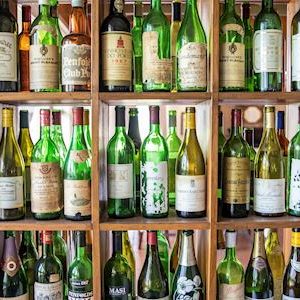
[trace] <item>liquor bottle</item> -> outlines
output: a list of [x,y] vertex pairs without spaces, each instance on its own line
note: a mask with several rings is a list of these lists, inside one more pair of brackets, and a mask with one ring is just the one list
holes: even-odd
[[176,238],[171,254],[170,259],[170,266],[169,279],[169,283],[171,289],[172,287],[173,280],[177,267],[178,267],[180,251],[181,251],[181,243],[182,231],[177,229]]
[[92,146],[92,142],[90,130],[90,124],[89,111],[88,109],[84,109],[83,118],[83,129],[84,137],[87,148],[90,153],[90,157],[91,156]]
[[66,158],[64,168],[64,215],[66,219],[77,220],[87,220],[91,218],[91,163],[88,150],[85,142],[83,130],[83,107],[72,108],[73,114],[73,131],[71,143]]
[[143,24],[142,45],[143,49],[142,58],[142,64],[143,68],[142,72],[143,82],[143,91],[170,91],[171,87],[171,80],[172,66],[170,56],[170,25],[167,18],[162,11],[161,0],[151,0],[151,10],[145,18]]
[[30,82],[30,90],[36,92],[55,92],[59,91],[59,55],[60,49],[59,33],[57,30],[55,19],[50,14],[50,7],[49,0],[39,0],[39,14],[31,25],[29,58]]
[[273,286],[273,279],[271,270],[267,259],[266,254],[264,243],[264,234],[263,229],[254,229],[254,240],[252,252],[245,275],[245,300],[262,299],[273,300],[274,295]]
[[141,139],[139,129],[138,109],[136,108],[130,108],[129,111],[129,120],[128,135],[132,140],[134,144],[135,152],[135,156],[134,160],[135,164],[135,168],[136,188],[136,212],[139,213],[140,211],[140,150],[142,142]]
[[195,107],[187,107],[185,114],[185,132],[183,141],[179,150],[176,162],[176,200],[175,207],[178,216],[187,218],[202,217],[206,215],[206,185],[205,164],[201,148],[199,144],[196,132],[195,111]]
[[219,34],[220,42],[220,90],[225,91],[239,91],[245,89],[245,33],[244,25],[240,17],[235,13],[235,0],[225,0],[225,8],[220,20],[220,36]]
[[300,105],[298,108],[298,131],[295,135],[291,140],[289,146],[288,152],[287,175],[287,210],[290,215],[300,216],[300,200],[299,196],[300,191],[300,187],[298,183],[299,181],[300,175]]
[[30,90],[29,81],[29,60],[30,38],[31,15],[31,6],[27,5],[22,5],[22,30],[18,37],[19,62],[20,74],[20,90],[23,91],[28,91]]
[[159,257],[157,241],[157,231],[147,231],[147,249],[145,261],[143,266],[138,281],[138,299],[150,299],[169,300],[169,290],[167,274],[165,274],[164,269]]
[[254,91],[254,87],[253,66],[253,29],[251,24],[250,15],[250,3],[247,2],[242,4],[242,19],[244,27],[245,32],[244,36],[245,48],[245,86],[247,91],[252,92]]
[[133,87],[135,92],[142,92],[143,88],[142,73],[142,37],[143,15],[143,5],[141,0],[135,0],[134,7],[133,27],[131,33],[132,33],[133,45],[133,69],[134,67],[133,74]]
[[283,111],[278,111],[277,114],[277,135],[280,146],[282,150],[283,159],[284,161],[284,173],[286,177],[287,163],[288,150],[289,142],[288,140],[285,136],[285,112]]
[[254,196],[254,212],[259,215],[266,216],[280,216],[284,214],[285,210],[285,184],[284,163],[282,154],[278,139],[275,130],[275,106],[265,106],[264,113],[264,130],[260,145],[256,155],[255,162]]
[[178,33],[181,25],[181,0],[176,0],[172,2],[172,20],[170,28],[170,35],[171,39],[170,41],[171,47],[172,69],[172,91],[176,91],[176,87],[177,69],[177,62],[176,45]]
[[53,298],[55,299],[62,300],[64,295],[63,290],[63,268],[61,263],[53,252],[53,233],[50,231],[41,231],[42,249],[42,255],[36,263],[35,272],[34,295],[34,299],[49,299]]
[[299,266],[300,262],[299,263],[300,251],[300,228],[292,228],[291,245],[291,252],[289,262],[285,270],[283,282],[283,289],[282,300],[295,300],[300,299],[300,270]]
[[62,185],[59,153],[54,143],[50,137],[50,110],[44,109],[40,109],[40,121],[41,125],[39,141],[35,144],[32,155],[31,172],[31,210],[35,219],[55,219],[59,218],[62,207]]
[[183,299],[188,296],[187,300],[188,299],[194,299],[205,300],[204,287],[201,275],[198,268],[197,263],[195,256],[193,237],[193,230],[184,230],[182,233],[180,254],[178,266],[176,271],[174,275],[172,286],[172,299]]
[[169,205],[173,207],[175,206],[175,187],[176,161],[178,153],[179,150],[181,145],[181,141],[177,134],[176,129],[177,124],[176,115],[176,110],[170,110],[169,113],[169,134],[166,139],[166,141],[168,148],[169,153],[168,162],[168,187],[169,191],[168,195],[169,201]]
[[218,299],[244,299],[244,270],[242,265],[236,256],[236,240],[237,232],[234,230],[226,230],[226,253],[224,258],[219,264],[217,270],[218,292]]
[[223,132],[223,112],[221,111],[219,111],[218,116],[218,127],[219,125],[218,134],[218,199],[221,200],[222,196],[222,156],[223,148],[226,142],[226,139]]
[[103,91],[118,92],[126,92],[131,90],[132,84],[132,36],[130,30],[130,24],[124,13],[124,0],[110,0],[110,12],[107,18],[103,22],[101,26],[102,69],[102,74],[101,83]]
[[0,6],[0,29],[1,55],[0,62],[1,66],[0,79],[0,92],[16,92],[18,89],[18,72],[17,68],[18,62],[17,53],[17,40],[18,30],[17,21],[15,17],[10,13],[9,6],[9,0],[2,0]]
[[89,91],[91,87],[91,40],[87,33],[87,18],[84,9],[84,0],[72,0],[72,11],[69,20],[69,34],[64,37],[62,41],[62,66],[61,64],[62,72],[62,90],[66,92],[83,91]]
[[170,274],[169,273],[169,243],[167,238],[166,237],[165,232],[161,231],[157,231],[157,236],[158,248],[160,260],[162,264],[166,275]]
[[92,263],[88,257],[86,247],[86,231],[76,231],[76,256],[70,264],[68,271],[68,299],[93,299],[93,280]]
[[11,231],[4,231],[4,242],[3,253],[1,261],[0,278],[0,298],[4,299],[29,300],[28,285],[27,278],[21,261],[18,253],[16,245],[15,232]]
[[112,231],[113,239],[113,251],[112,256],[106,263],[104,269],[104,284],[105,300],[130,299],[134,297],[132,288],[133,286],[133,273],[130,266],[125,258],[122,254],[122,231]]
[[300,89],[300,61],[299,63],[298,55],[300,47],[300,30],[298,26],[300,22],[300,10],[298,10],[298,11],[293,18],[291,26],[292,41],[291,46],[291,89],[294,91],[299,91]]
[[125,106],[115,106],[116,118],[116,127],[114,136],[110,140],[107,146],[107,160],[108,176],[107,180],[108,184],[108,216],[115,218],[120,218],[133,217],[135,214],[135,169],[134,164],[135,152],[134,145],[130,137],[126,134],[125,125]]
[[177,91],[206,91],[207,87],[207,45],[206,36],[199,17],[197,6],[197,0],[187,0],[184,17],[178,34],[176,46],[177,64]]
[[222,215],[226,217],[234,218],[245,217],[249,214],[250,196],[250,180],[251,174],[250,165],[249,148],[246,141],[242,138],[241,121],[241,117],[242,113],[240,109],[233,109],[231,113],[231,118],[232,124],[230,137],[223,148],[222,163],[223,174],[222,175]]
[[277,229],[271,229],[267,228],[269,229],[265,229],[266,235],[265,244],[265,248],[268,262],[271,269],[273,278],[274,286],[274,300],[281,300],[283,276],[284,276],[285,263],[283,253],[280,244]]
[[154,218],[167,217],[169,208],[168,201],[168,148],[165,140],[160,131],[159,106],[149,106],[150,114],[150,132],[144,141],[141,147],[141,212],[144,217]]
[[29,300],[33,300],[34,295],[35,269],[35,265],[38,259],[38,254],[34,244],[33,237],[33,232],[31,231],[23,231],[22,237],[22,241],[19,250],[19,255],[23,265],[25,273],[27,277],[27,280],[29,292]]
[[13,125],[13,108],[2,108],[2,135],[0,145],[0,216],[0,220],[16,220],[24,217],[25,213],[24,188],[25,166],[21,151],[15,137]]
[[281,91],[282,87],[283,63],[283,36],[281,23],[281,19],[273,7],[273,0],[262,0],[262,8],[259,14],[256,16],[254,24],[253,51],[253,65],[255,80],[255,89],[259,91]]

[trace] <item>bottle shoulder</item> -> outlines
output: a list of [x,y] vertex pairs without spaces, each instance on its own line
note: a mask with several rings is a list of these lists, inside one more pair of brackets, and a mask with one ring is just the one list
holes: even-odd
[[66,35],[62,40],[62,46],[69,45],[81,46],[83,45],[90,46],[91,44],[91,39],[88,35],[81,33],[73,33]]
[[257,16],[255,19],[254,26],[254,31],[260,30],[275,29],[281,30],[282,29],[281,20],[279,16],[275,10],[273,9],[271,10],[266,12],[262,10]]
[[60,162],[60,158],[59,153],[56,146],[53,141],[49,138],[41,138],[36,144],[33,149],[32,158],[32,162]]
[[122,14],[110,14],[110,15],[106,17],[101,26],[101,30],[100,28],[101,33],[119,31],[121,31],[130,33],[130,24],[127,18]]
[[157,31],[154,29],[163,28],[166,30],[170,30],[170,24],[167,18],[164,13],[160,10],[151,9],[147,16],[145,18],[143,22],[143,32],[146,32]]
[[249,158],[249,146],[245,140],[240,136],[233,136],[228,139],[223,148],[223,153],[224,157],[244,157]]

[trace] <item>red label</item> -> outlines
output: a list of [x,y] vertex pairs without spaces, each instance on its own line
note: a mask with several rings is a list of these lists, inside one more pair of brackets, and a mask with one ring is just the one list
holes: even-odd
[[148,245],[156,245],[157,243],[157,235],[156,231],[151,231],[147,232],[147,241]]
[[52,239],[53,239],[52,235],[52,231],[42,231],[41,234],[41,240],[43,244],[52,244]]

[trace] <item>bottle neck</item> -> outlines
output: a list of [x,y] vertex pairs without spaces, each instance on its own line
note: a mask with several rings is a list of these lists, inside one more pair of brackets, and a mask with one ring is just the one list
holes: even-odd
[[184,231],[182,234],[181,245],[181,249],[179,257],[179,264],[183,266],[192,266],[197,264],[196,261],[194,248],[193,233],[192,231]]
[[73,131],[72,142],[74,142],[78,140],[81,140],[83,136],[83,126],[81,125],[73,125]]
[[52,256],[53,254],[53,233],[48,233],[42,232],[42,256],[44,257],[48,256]]
[[134,16],[133,20],[134,22],[134,26],[136,26],[140,27],[142,24],[143,10],[142,6],[142,2],[139,2],[135,4],[134,9]]
[[267,258],[266,257],[266,255],[264,242],[264,234],[263,230],[258,230],[260,231],[254,231],[254,243],[253,247],[252,256],[253,259],[257,257]]
[[241,124],[239,123],[234,121],[232,122],[231,131],[231,136],[240,136],[241,134],[241,129],[242,131]]
[[248,3],[244,3],[246,4],[243,4],[242,9],[242,15],[244,22],[248,23],[246,24],[250,23],[250,5]]
[[180,22],[181,20],[181,2],[173,2],[173,6],[172,21],[175,22]]
[[87,256],[86,249],[86,236],[85,232],[78,232],[77,235],[77,247],[76,256],[78,260],[82,260],[81,259],[86,257]]
[[170,126],[169,127],[169,134],[176,134],[176,127]]
[[28,246],[29,245],[33,244],[33,233],[30,231],[24,231],[23,234],[22,239],[24,240],[21,240],[25,242],[23,243]]
[[50,5],[42,4],[40,4],[39,7],[39,14],[43,15],[44,16],[48,16],[46,17],[50,16]]
[[31,22],[22,22],[22,32],[25,33],[29,33],[30,31]]
[[235,260],[236,258],[236,238],[237,234],[236,232],[226,231],[226,251],[225,258],[229,260]]
[[58,21],[58,6],[56,5],[52,6],[50,6],[50,13],[51,17],[52,17]]
[[190,138],[196,136],[196,126],[195,117],[195,113],[190,113],[186,112],[185,115],[185,134],[184,139],[186,143],[187,143]]
[[235,0],[225,0],[225,10],[227,13],[230,12],[235,12]]
[[160,126],[161,125],[157,124],[150,123],[150,132],[153,133],[160,133]]
[[70,16],[69,24],[69,29],[70,33],[79,33],[86,34],[87,22],[87,20],[85,12],[83,8],[84,7],[73,7],[72,12]]
[[159,260],[159,255],[157,241],[157,233],[155,232],[147,232],[147,257],[148,257],[153,260],[151,261],[158,260]]
[[41,139],[48,139],[50,136],[50,126],[48,125],[44,125],[42,126],[41,127]]
[[113,14],[123,14],[124,8],[124,0],[111,0],[110,5],[110,13]]
[[161,10],[161,0],[151,0],[151,9],[160,10]]
[[262,8],[264,9],[265,8],[269,9],[273,8],[273,0],[263,0],[262,3]]
[[122,232],[120,231],[116,231],[118,232],[113,232],[113,255],[121,254],[122,252]]
[[4,261],[11,260],[11,257],[15,258],[16,261],[14,262],[18,263],[19,260],[17,259],[18,257],[18,251],[17,251],[15,235],[13,231],[10,231],[5,233],[5,240],[4,244],[3,255],[2,260]]
[[134,136],[136,140],[137,139],[140,140],[139,125],[138,116],[136,115],[130,115],[129,124],[128,132],[130,136]]
[[184,14],[196,12],[197,10],[197,0],[187,0],[186,5],[186,13]]

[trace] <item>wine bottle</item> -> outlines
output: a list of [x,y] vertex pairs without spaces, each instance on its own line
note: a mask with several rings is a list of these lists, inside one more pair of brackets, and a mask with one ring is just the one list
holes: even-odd
[[116,127],[114,136],[110,140],[107,146],[107,160],[108,176],[107,180],[108,188],[108,216],[115,218],[123,218],[135,216],[135,170],[134,165],[135,151],[133,143],[130,137],[126,134],[125,127],[125,106],[115,106],[116,118]]
[[141,300],[148,299],[169,300],[169,290],[167,274],[165,274],[164,269],[159,257],[157,241],[157,231],[147,231],[147,249],[145,261],[140,274],[138,281],[138,295],[137,299]]
[[182,231],[177,229],[176,238],[171,254],[170,259],[170,264],[169,281],[170,289],[172,289],[172,285],[174,276],[177,268],[178,267],[180,251],[181,251],[181,243]]
[[254,24],[253,49],[253,66],[256,86],[255,89],[259,91],[281,91],[282,87],[283,65],[283,36],[281,23],[281,19],[273,7],[273,0],[262,0],[262,8],[259,14],[256,16]]
[[236,240],[237,232],[234,230],[226,230],[226,251],[224,259],[219,263],[217,270],[218,292],[218,300],[233,299],[244,299],[244,270],[242,265],[236,256]]
[[237,91],[245,89],[245,33],[244,25],[240,17],[235,13],[235,0],[225,0],[225,8],[220,20],[220,33],[219,37],[220,41],[220,89],[223,91]]
[[130,299],[134,297],[132,288],[133,286],[133,273],[126,259],[122,254],[122,231],[112,231],[113,239],[113,251],[112,256],[106,263],[104,269],[104,284],[105,300]]
[[87,18],[84,9],[84,0],[72,0],[72,11],[69,20],[69,34],[64,37],[62,41],[62,66],[61,64],[62,72],[62,90],[67,92],[82,91],[89,91],[91,87],[91,40],[87,33]]
[[24,188],[25,166],[21,151],[15,137],[13,125],[13,108],[2,108],[2,135],[0,145],[0,220],[16,220],[24,217],[25,213]]
[[165,274],[168,275],[169,273],[169,243],[167,238],[166,237],[165,232],[161,231],[157,231],[157,236],[158,248],[160,260],[163,266]]
[[187,0],[184,17],[178,34],[176,46],[177,62],[177,91],[206,91],[207,87],[207,47],[206,36],[198,14],[197,4],[197,0]]
[[16,92],[18,89],[18,72],[17,68],[18,64],[17,53],[17,41],[18,29],[17,22],[16,18],[12,15],[9,9],[9,0],[2,0],[0,6],[0,32],[1,52],[2,54],[0,60],[1,67],[0,78],[0,92]]
[[[103,22],[100,29],[101,33],[102,67],[102,74],[101,83],[103,91],[118,92],[123,92],[130,91],[132,86],[132,36],[130,30],[130,24],[124,13],[124,0],[110,0],[110,12],[107,18]],[[122,57],[122,59],[118,58]]]
[[31,15],[31,6],[27,5],[22,5],[22,30],[18,37],[19,64],[20,72],[20,90],[23,91],[28,91],[30,90],[29,81],[29,60],[30,38]]
[[284,214],[285,210],[285,190],[284,167],[284,163],[281,150],[275,130],[275,107],[271,106],[265,106],[264,113],[264,130],[260,145],[256,155],[255,162],[254,196],[254,212],[259,215],[268,216],[280,216]]
[[40,109],[40,121],[41,125],[40,134],[40,138],[33,148],[31,168],[31,210],[35,219],[54,219],[59,218],[62,207],[62,191],[61,189],[62,185],[59,153],[54,143],[50,137],[50,111],[46,109]]
[[17,250],[15,236],[15,232],[11,231],[4,231],[4,242],[3,253],[1,261],[0,278],[0,298],[2,299],[29,300],[28,285],[27,278],[21,261]]
[[154,218],[167,217],[169,208],[168,201],[168,148],[165,140],[160,132],[159,106],[149,106],[150,114],[150,132],[142,144],[141,149],[141,212],[144,217]]
[[176,115],[176,110],[170,110],[169,113],[169,134],[166,139],[166,141],[168,148],[169,153],[168,160],[168,187],[169,191],[168,195],[169,201],[169,205],[173,207],[175,206],[175,197],[176,199],[175,187],[176,161],[178,153],[179,150],[181,145],[181,141],[177,134],[176,129],[177,124]]
[[93,278],[92,263],[87,255],[86,246],[86,231],[76,231],[76,256],[70,264],[68,271],[68,300],[77,299],[93,299]]
[[63,268],[61,263],[58,258],[54,255],[53,250],[53,233],[50,231],[41,231],[42,249],[42,255],[36,263],[35,272],[34,295],[34,299],[51,299],[51,297],[55,299],[63,300],[64,293],[63,292]]
[[133,83],[134,91],[137,92],[142,92],[143,87],[142,74],[142,36],[143,14],[143,5],[141,0],[135,0],[134,7],[133,27],[131,33],[132,33],[133,45]]
[[92,142],[90,130],[90,122],[89,111],[88,109],[84,109],[83,118],[83,127],[84,139],[88,150],[91,157],[92,146]]
[[241,121],[241,117],[242,113],[240,109],[233,109],[231,113],[232,126],[231,131],[231,135],[223,148],[222,162],[223,166],[222,167],[223,171],[222,178],[222,215],[225,217],[235,218],[247,216],[249,211],[250,197],[250,178],[251,174],[250,165],[249,148],[246,141],[242,138]]
[[151,10],[145,18],[143,23],[142,46],[143,51],[142,56],[142,64],[143,68],[142,72],[143,82],[143,91],[170,91],[171,85],[171,68],[172,66],[170,58],[170,25],[167,18],[162,11],[161,0],[151,0]]
[[23,231],[22,237],[22,241],[19,250],[19,254],[27,279],[29,293],[29,300],[33,300],[34,295],[35,269],[35,265],[38,259],[38,254],[34,244],[33,237],[33,232],[31,231]]
[[187,218],[192,217],[202,217],[206,215],[206,185],[205,164],[201,148],[198,141],[196,132],[195,111],[195,107],[187,107],[185,114],[185,131],[184,138],[179,150],[176,162],[176,200],[175,207],[178,216]]
[[64,215],[66,219],[77,220],[87,220],[91,218],[91,163],[87,147],[85,142],[83,130],[83,107],[72,108],[73,114],[73,131],[71,143],[66,158],[64,168]]
[[245,275],[245,300],[261,299],[274,300],[273,279],[271,270],[267,259],[266,254],[264,243],[264,234],[263,229],[254,229],[254,240],[252,252]]
[[172,286],[172,299],[183,299],[188,296],[190,297],[186,299],[196,299],[203,300],[205,299],[204,286],[201,275],[198,268],[197,263],[195,256],[193,237],[193,230],[184,230],[182,233],[179,262],[177,269],[174,275]]
[[223,148],[226,142],[226,139],[223,132],[223,113],[224,112],[220,111],[218,113],[218,127],[219,125],[218,132],[218,199],[221,200],[222,196],[222,156]]
[[291,25],[291,33],[292,37],[291,50],[291,89],[294,91],[299,91],[300,89],[300,66],[298,56],[299,51],[300,47],[300,30],[298,26],[299,26],[300,20],[300,10],[298,10],[298,11],[294,16]]
[[284,173],[286,177],[287,164],[287,162],[288,150],[289,142],[285,135],[285,112],[283,111],[278,111],[277,114],[277,135],[280,146],[282,150],[282,152],[284,163]]

